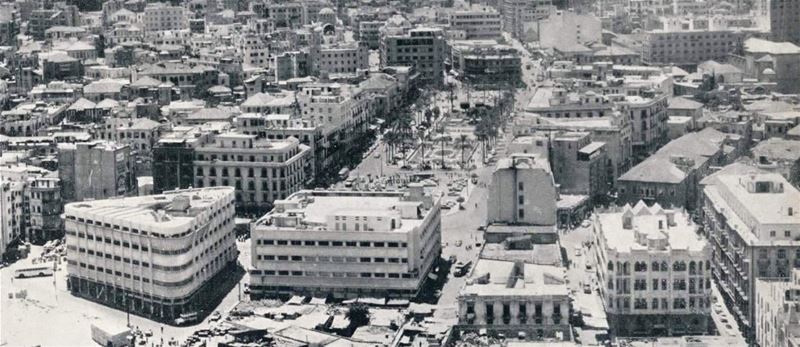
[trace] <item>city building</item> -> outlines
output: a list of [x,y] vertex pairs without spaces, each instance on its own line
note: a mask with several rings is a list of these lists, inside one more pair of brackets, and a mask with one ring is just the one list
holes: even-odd
[[554,9],[553,0],[502,0],[497,2],[498,7],[503,16],[502,25],[505,32],[511,33],[513,37],[521,40],[525,40],[531,35],[527,35],[530,25],[534,25],[539,20],[548,16]]
[[176,189],[185,189],[193,186],[195,174],[194,168],[195,150],[206,143],[210,143],[218,132],[210,126],[176,126],[169,132],[164,134],[153,147],[153,160],[152,165],[153,189],[155,193]]
[[658,204],[648,207],[642,200],[634,206],[627,205],[594,214],[593,229],[598,279],[598,288],[609,319],[609,323],[616,336],[653,336],[694,334],[701,335],[710,333],[714,327],[711,318],[711,265],[712,247],[700,233],[687,211],[664,209]]
[[484,237],[486,241],[496,243],[511,236],[519,236],[532,235],[540,242],[549,239],[555,239],[556,211],[557,190],[547,157],[539,157],[533,154],[513,153],[509,157],[499,160],[493,174],[488,196],[487,222],[488,226]]
[[777,42],[756,38],[751,38],[744,41],[743,47],[744,51],[739,66],[742,66],[746,77],[763,79],[764,72],[769,69],[777,85],[777,91],[784,93],[796,93],[800,92],[800,44],[794,44],[787,42]]
[[383,21],[360,21],[358,24],[358,40],[366,44],[369,49],[379,49],[381,41],[381,28],[387,23]]
[[800,302],[800,294],[800,269],[794,268],[790,279],[755,279],[755,289],[756,295],[755,299],[756,331],[755,342],[760,346],[791,347],[800,346],[800,318]]
[[129,146],[103,141],[95,141],[75,144],[63,143],[58,145],[59,178],[61,182],[61,195],[64,201],[81,201],[89,199],[105,199],[117,196],[124,196],[136,193],[136,188],[133,158]]
[[18,245],[23,236],[24,231],[25,217],[23,211],[23,204],[26,182],[5,177],[5,175],[0,175],[0,252],[3,260],[7,260],[14,253],[10,246],[14,245]]
[[413,66],[420,74],[422,79],[437,83],[442,82],[444,70],[444,64],[447,54],[447,44],[442,29],[436,28],[413,28],[402,34],[396,35],[386,35],[382,37],[380,51],[381,67],[400,66]]
[[479,259],[458,296],[458,321],[457,330],[477,333],[484,330],[493,334],[504,334],[508,336],[528,336],[541,339],[546,338],[567,339],[570,335],[569,315],[570,309],[570,292],[565,280],[565,270],[559,266],[541,265],[510,261],[483,259]]
[[725,61],[728,54],[739,54],[747,35],[746,31],[723,28],[717,29],[697,29],[679,24],[665,24],[663,29],[648,30],[645,34],[642,47],[642,62],[648,65],[673,64],[681,66],[692,66],[710,60]]
[[794,140],[786,140],[778,138],[770,138],[757,144],[751,151],[757,167],[766,171],[777,173],[781,174],[787,181],[796,186],[800,186],[800,141]]
[[195,148],[194,167],[195,177],[194,187],[235,186],[235,200],[240,210],[249,210],[260,211],[271,206],[274,201],[284,199],[302,188],[308,178],[306,173],[310,164],[310,151],[308,146],[300,144],[298,139],[291,137],[281,140],[260,139],[253,135],[231,132],[217,134],[212,141]]
[[520,53],[512,47],[498,44],[493,39],[484,41],[451,41],[450,48],[452,69],[456,72],[459,78],[475,83],[494,84],[508,83],[512,87],[521,81],[522,70]]
[[[365,71],[369,69],[369,47],[356,42],[349,42],[347,43],[327,44],[320,47],[318,53],[311,56],[313,62],[320,73],[336,74],[345,73],[353,74],[359,71]],[[316,50],[311,51],[316,53]]]
[[[502,34],[501,27],[501,15],[494,8],[483,5],[473,5],[467,8],[459,8],[449,11],[448,16],[448,35],[451,37],[456,36],[462,39],[467,40],[482,39],[491,40],[500,38]],[[450,32],[456,32],[457,34],[452,33]]]
[[181,6],[171,6],[160,3],[155,3],[146,5],[142,18],[143,29],[147,32],[160,32],[174,30],[181,30],[188,29],[188,21],[187,10]]
[[207,310],[210,302],[224,292],[218,287],[222,281],[217,277],[228,265],[235,263],[238,253],[235,243],[234,222],[234,193],[231,187],[179,190],[158,195],[78,202],[65,205],[64,218],[66,234],[68,289],[74,295],[153,319],[171,322],[182,314],[197,313]]
[[777,42],[792,42],[797,45],[800,45],[800,21],[796,20],[800,17],[800,1],[796,0],[763,0],[759,2],[764,2],[768,3],[770,25],[771,39]]
[[590,132],[559,132],[552,135],[550,142],[550,161],[555,181],[558,186],[559,193],[575,195],[586,195],[594,199],[603,199],[609,190],[610,184],[611,165],[605,150],[605,143],[592,141]]
[[250,290],[257,295],[303,294],[318,297],[332,296],[339,298],[366,297],[398,297],[411,298],[417,295],[441,254],[441,219],[439,201],[426,192],[422,185],[411,184],[407,190],[398,192],[334,191],[301,191],[275,203],[275,208],[251,226],[252,248],[252,267],[250,271]]
[[600,19],[592,15],[576,13],[572,11],[556,11],[556,12],[534,24],[537,28],[538,38],[542,48],[562,48],[578,45],[582,45],[601,42],[601,37],[602,29]]
[[698,206],[699,198],[698,183],[711,172],[711,167],[723,166],[730,163],[744,153],[744,144],[739,135],[722,133],[712,128],[706,128],[699,132],[687,134],[670,142],[655,153],[630,169],[617,179],[618,197],[621,202],[632,203],[642,200],[649,204],[658,203],[664,206],[679,206],[692,210]]
[[755,313],[757,293],[755,283],[760,278],[788,278],[792,270],[800,265],[800,218],[800,192],[781,175],[773,173],[757,173],[754,168],[753,173],[735,173],[714,175],[703,181],[703,207],[701,215],[705,229],[713,249],[713,275],[725,303],[733,314],[747,338],[754,338],[757,331],[758,318]]

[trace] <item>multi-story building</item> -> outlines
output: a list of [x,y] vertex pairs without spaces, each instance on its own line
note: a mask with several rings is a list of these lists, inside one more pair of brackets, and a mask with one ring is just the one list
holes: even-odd
[[185,189],[191,187],[194,183],[194,168],[195,150],[199,147],[212,141],[217,132],[209,127],[199,126],[180,126],[174,128],[159,139],[153,148],[153,161],[152,165],[153,189],[156,193],[174,189]]
[[188,29],[188,19],[186,7],[178,6],[169,6],[165,4],[155,3],[146,5],[142,18],[143,29],[147,32],[157,32],[175,30],[181,30]]
[[711,167],[723,166],[731,162],[743,153],[742,149],[745,145],[739,135],[722,133],[710,127],[699,132],[687,134],[670,142],[655,153],[620,176],[617,181],[619,200],[628,203],[635,203],[640,200],[650,203],[658,203],[664,206],[680,206],[692,210],[698,206],[700,193],[698,189],[698,183],[711,172]]
[[692,66],[709,60],[724,61],[728,54],[740,54],[744,42],[749,32],[741,29],[715,28],[695,29],[690,21],[689,25],[681,22],[675,23],[669,21],[664,24],[664,29],[648,30],[643,40],[642,51],[642,62],[649,65],[672,64],[687,66]]
[[591,134],[587,132],[558,132],[550,136],[550,160],[555,181],[559,186],[559,192],[565,194],[576,194],[587,195],[593,198],[601,199],[609,190],[610,163],[605,148],[605,143],[591,140]]
[[19,13],[8,7],[4,7],[0,6],[1,11],[0,14],[0,45],[9,46],[13,45],[19,30],[17,22]]
[[383,21],[360,21],[358,25],[358,40],[366,44],[369,49],[379,49],[381,40],[381,28],[387,23]]
[[250,271],[250,290],[256,295],[305,294],[317,296],[350,297],[413,297],[417,295],[441,253],[441,226],[439,201],[424,190],[423,185],[411,184],[408,190],[400,192],[332,191],[301,191],[275,203],[275,208],[251,226],[252,244],[252,267]]
[[79,26],[81,22],[80,17],[80,12],[77,6],[73,5],[66,5],[62,3],[50,9],[38,8],[31,11],[29,18],[27,18],[27,33],[37,39],[44,39],[46,30],[55,26]]
[[9,253],[9,246],[15,244],[23,237],[25,218],[23,211],[26,182],[5,177],[5,175],[0,175],[0,253],[5,261]]
[[380,50],[381,66],[413,66],[421,74],[421,78],[435,83],[442,82],[444,69],[444,62],[447,55],[447,43],[441,28],[416,28],[400,35],[386,35],[382,37]]
[[312,54],[311,58],[314,69],[321,73],[326,72],[330,74],[343,73],[349,73],[351,74],[369,69],[369,48],[357,42],[350,42],[348,43],[342,43],[323,45],[319,48],[318,54]]
[[658,204],[648,207],[642,200],[633,207],[628,205],[594,215],[594,239],[599,291],[609,318],[609,323],[616,336],[705,334],[711,331],[713,324],[710,319],[712,290],[711,285],[711,260],[712,248],[685,211],[664,209]]
[[461,78],[478,83],[507,83],[512,86],[516,85],[521,80],[522,68],[521,59],[518,51],[512,47],[498,44],[493,40],[485,41],[453,41],[450,48],[452,69],[456,71]]
[[39,172],[28,176],[28,184],[26,192],[28,205],[27,209],[29,220],[25,234],[27,240],[32,241],[52,240],[63,236],[63,228],[60,216],[63,211],[63,201],[61,198],[61,193],[60,180],[55,172],[49,172],[44,169]]
[[323,141],[321,150],[316,157],[317,167],[331,167],[331,165],[343,165],[348,162],[364,143],[361,141],[368,132],[369,122],[372,116],[369,95],[353,85],[333,83],[312,83],[302,85],[296,95],[297,102],[303,119],[322,127]]
[[502,22],[501,16],[496,9],[488,6],[473,5],[467,8],[451,10],[448,14],[448,35],[452,37],[451,31],[455,31],[462,35],[456,35],[466,40],[481,39],[497,39],[501,37],[502,33]]
[[222,281],[216,276],[237,259],[238,252],[235,243],[234,220],[234,191],[229,187],[170,191],[161,195],[78,202],[65,205],[64,219],[66,233],[68,288],[74,295],[157,320],[170,321],[185,313],[201,312],[208,309],[208,303],[223,292],[218,288]]
[[477,332],[484,329],[493,333],[502,333],[507,335],[523,333],[534,338],[555,338],[559,336],[563,339],[569,336],[570,327],[569,323],[570,293],[565,281],[565,271],[561,267],[500,260],[479,259],[458,296],[458,322],[457,329]]
[[300,144],[298,139],[292,137],[282,140],[274,140],[260,139],[253,135],[230,132],[216,135],[214,141],[195,148],[194,168],[195,166],[195,187],[235,186],[235,200],[240,209],[251,209],[258,210],[269,206],[275,201],[285,198],[301,189],[308,178],[306,174],[307,167],[310,163],[310,151],[308,146]]
[[756,332],[755,341],[758,346],[793,347],[800,346],[800,322],[797,317],[800,313],[800,269],[794,268],[790,279],[756,279],[755,290],[755,314]]
[[502,24],[503,30],[510,33],[515,37],[519,39],[523,39],[527,30],[529,25],[536,23],[539,20],[546,17],[554,9],[552,0],[503,0],[498,2],[499,9],[503,16]]
[[511,236],[533,235],[536,242],[546,243],[557,238],[555,234],[557,190],[547,157],[540,157],[534,154],[514,153],[510,157],[501,159],[492,175],[492,180],[489,190],[487,216],[488,227],[484,237],[487,242],[496,243]]
[[668,121],[667,108],[668,100],[667,95],[663,94],[646,93],[641,96],[626,96],[615,101],[620,108],[621,112],[626,113],[630,116],[632,136],[632,148],[635,155],[640,155],[652,153],[667,142],[668,136],[667,119]]
[[59,153],[58,157],[59,167],[59,178],[61,182],[61,196],[66,201],[81,201],[89,199],[103,199],[134,194],[136,189],[133,158],[131,155],[129,146],[119,145],[112,142],[96,141],[92,142],[69,144],[59,144]]
[[570,11],[556,11],[556,12],[534,24],[537,28],[538,37],[541,47],[546,48],[561,48],[601,41],[601,37],[602,29],[600,20],[592,15],[586,14],[581,14]]
[[800,192],[781,175],[773,173],[731,173],[715,175],[704,182],[704,204],[701,213],[705,229],[713,249],[713,275],[726,304],[734,315],[748,338],[753,338],[757,330],[758,318],[755,313],[757,293],[755,283],[758,278],[788,278],[793,268],[800,266],[800,226]]
[[800,45],[800,21],[797,20],[800,18],[800,1],[796,0],[764,0],[769,3],[769,7],[770,31],[772,35],[772,39],[778,42],[792,42],[797,45]]

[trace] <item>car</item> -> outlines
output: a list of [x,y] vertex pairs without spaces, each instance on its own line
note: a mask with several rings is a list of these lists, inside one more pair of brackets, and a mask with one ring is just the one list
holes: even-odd
[[439,207],[442,209],[449,209],[452,207],[446,204],[443,204]]
[[581,227],[585,228],[589,228],[587,227],[591,226],[591,222],[589,220],[585,220],[581,223]]
[[209,318],[210,321],[217,321],[221,319],[221,313],[218,311],[216,311],[212,313]]
[[590,284],[587,283],[583,285],[583,290],[585,294],[590,294],[592,293],[592,289]]
[[586,269],[586,271],[592,271],[593,269],[592,265],[590,263],[586,263],[585,267]]
[[456,255],[451,255],[448,259],[448,263],[449,261],[452,265],[453,264],[457,262],[457,257]]
[[376,152],[373,154],[373,158],[379,158],[381,157],[381,153],[380,152]]
[[482,231],[486,230],[486,225],[482,225],[484,224],[480,225],[477,229],[478,231]]
[[461,247],[462,246],[462,242],[461,240],[457,240],[455,243],[456,248],[457,247]]
[[575,254],[575,256],[580,256],[582,255],[581,248],[581,247],[576,245],[574,248]]
[[474,246],[476,248],[480,248],[482,245],[482,243],[478,242],[476,242]]
[[720,321],[721,323],[726,324],[728,323],[728,320],[725,318],[721,318]]

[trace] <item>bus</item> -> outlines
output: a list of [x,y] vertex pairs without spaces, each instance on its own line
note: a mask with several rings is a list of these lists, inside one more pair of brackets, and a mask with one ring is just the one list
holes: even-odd
[[346,167],[345,167],[341,169],[338,174],[340,179],[343,180],[347,178],[349,174],[350,170]]
[[197,312],[190,312],[188,313],[184,313],[179,315],[179,318],[175,319],[175,324],[180,326],[184,325],[191,324],[198,321],[199,319],[199,313]]
[[50,265],[44,265],[40,266],[17,269],[15,272],[15,277],[18,278],[43,277],[44,276],[53,276],[54,272],[52,264]]

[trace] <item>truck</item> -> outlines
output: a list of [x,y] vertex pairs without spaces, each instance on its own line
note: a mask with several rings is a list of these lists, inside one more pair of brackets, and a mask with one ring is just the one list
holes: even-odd
[[128,347],[133,345],[133,336],[129,327],[121,325],[116,325],[106,322],[96,322],[91,324],[91,334],[93,341],[104,347]]
[[199,312],[187,312],[189,313],[184,313],[180,314],[178,318],[175,319],[174,323],[179,326],[188,325],[197,322],[199,319]]

